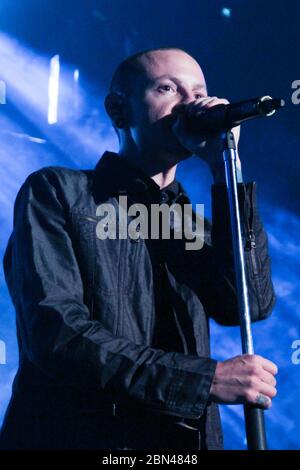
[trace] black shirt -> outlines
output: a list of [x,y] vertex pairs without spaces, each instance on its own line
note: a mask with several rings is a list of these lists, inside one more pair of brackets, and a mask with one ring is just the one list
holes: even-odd
[[[160,239],[154,241],[156,257],[156,261],[154,271],[155,301],[156,307],[156,318],[153,342],[152,346],[166,351],[185,352],[183,343],[185,342],[181,335],[182,335],[181,329],[177,322],[172,306],[170,296],[170,291],[171,287],[168,278],[165,265],[164,248],[168,240],[162,240],[160,234]],[[161,202],[170,205],[175,202],[180,193],[180,188],[176,179],[161,190]]]
[[176,179],[175,178],[172,182],[161,190],[161,202],[164,203],[172,204],[180,192],[179,184],[178,183]]

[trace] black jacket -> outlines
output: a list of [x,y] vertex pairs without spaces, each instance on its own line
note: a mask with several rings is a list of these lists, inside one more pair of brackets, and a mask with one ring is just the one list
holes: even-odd
[[[100,203],[110,202],[118,209],[118,195],[127,195],[130,202],[160,203],[161,192],[153,180],[112,153],[106,152],[93,170],[76,170],[60,167],[46,167],[29,175],[17,195],[14,213],[14,226],[4,258],[5,276],[16,311],[20,360],[11,398],[0,436],[0,448],[28,448],[96,448],[100,449],[127,448],[156,448],[157,420],[173,427],[178,420],[187,430],[191,424],[200,432],[199,448],[222,449],[222,436],[217,406],[209,401],[209,392],[217,361],[210,358],[208,317],[223,325],[237,325],[238,321],[226,189],[222,184],[212,186],[212,228],[206,223],[205,242],[202,250],[186,251],[182,240],[169,240],[164,247],[164,262],[156,257],[154,244],[150,240],[114,239],[101,240],[95,235],[99,219],[95,213]],[[256,210],[256,183],[239,183],[239,192],[252,320],[256,321],[268,317],[275,301],[271,278],[266,236]],[[182,338],[182,351],[170,351],[152,347],[156,320],[155,293],[156,273],[163,268],[167,274],[173,315]],[[178,204],[190,202],[181,185],[181,193],[177,199]]]

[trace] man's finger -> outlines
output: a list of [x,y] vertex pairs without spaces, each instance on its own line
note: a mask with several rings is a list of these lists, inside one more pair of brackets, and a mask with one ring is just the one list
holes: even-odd
[[265,408],[269,408],[271,405],[271,400],[266,396],[262,394],[257,394],[256,398],[255,399],[255,403],[261,407],[265,409]]
[[277,394],[277,392],[276,388],[264,382],[260,381],[259,385],[258,386],[258,391],[263,394],[270,398],[274,398]]
[[207,98],[202,98],[188,104],[186,110],[188,114],[189,115],[194,114],[198,112],[207,106],[207,104],[214,101],[215,99],[215,97],[205,97]]
[[276,386],[277,381],[276,380],[273,374],[272,374],[268,372],[264,369],[262,369],[262,372],[260,376],[260,380],[272,386]]
[[264,358],[261,358],[261,365],[263,368],[264,369],[274,375],[276,375],[278,372],[278,368],[276,365],[276,364],[269,360]]

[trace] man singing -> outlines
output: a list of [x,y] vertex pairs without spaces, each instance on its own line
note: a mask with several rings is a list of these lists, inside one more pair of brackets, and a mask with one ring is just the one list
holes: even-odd
[[[229,101],[207,95],[206,83],[200,66],[188,53],[174,47],[144,51],[128,58],[118,66],[104,104],[118,136],[120,145],[118,154],[106,151],[93,170],[77,170],[61,167],[45,167],[29,175],[16,197],[13,229],[4,258],[5,276],[16,311],[20,359],[11,399],[5,418],[0,439],[1,449],[162,449],[186,450],[222,449],[222,434],[217,403],[256,404],[267,410],[276,394],[276,364],[260,356],[239,355],[221,363],[210,357],[209,336],[209,317],[223,325],[239,325],[229,218],[219,133],[207,135],[190,134],[187,119],[202,110]],[[193,154],[205,160],[214,178],[212,189],[212,224],[205,223],[204,245],[198,250],[186,250],[184,239],[112,237],[99,237],[96,230],[101,222],[98,209],[104,203],[118,209],[120,196],[126,196],[129,205],[140,203],[150,210],[153,204],[187,204],[189,200],[182,186],[175,176],[177,164]],[[242,183],[241,162],[237,160],[239,198],[252,322],[264,319],[271,313],[275,300],[271,277],[266,235],[256,210],[256,183]],[[240,131],[235,127],[236,142]]]

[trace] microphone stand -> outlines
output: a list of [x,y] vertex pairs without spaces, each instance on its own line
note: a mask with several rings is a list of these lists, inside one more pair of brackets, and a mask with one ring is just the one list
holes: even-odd
[[[245,270],[245,262],[243,244],[241,232],[241,227],[237,187],[236,162],[236,146],[234,136],[231,130],[227,130],[222,133],[223,153],[223,158],[225,170],[227,193],[229,202],[230,218],[234,259],[236,284],[238,304],[238,308],[240,319],[240,325],[242,348],[243,354],[254,354],[253,340],[252,335],[250,310],[246,277]],[[250,405],[246,404],[244,409],[247,443],[248,450],[266,450],[267,447],[264,418],[264,410],[255,405]]]

